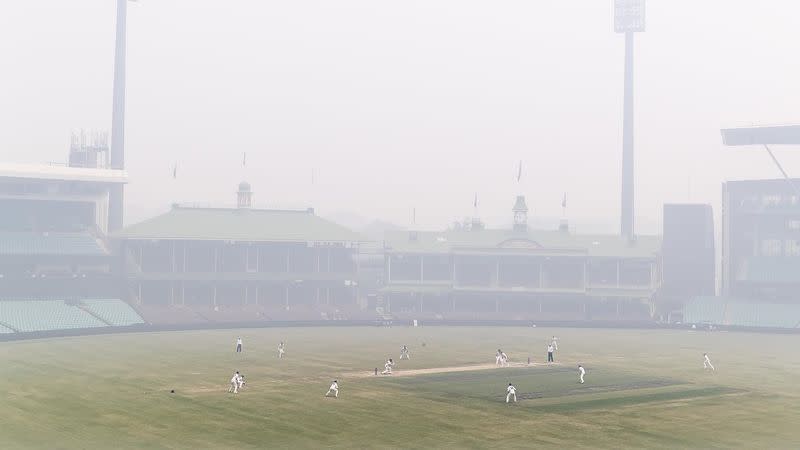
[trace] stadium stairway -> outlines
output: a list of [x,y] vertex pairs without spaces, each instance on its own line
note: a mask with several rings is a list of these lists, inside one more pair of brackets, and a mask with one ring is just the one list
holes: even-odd
[[112,324],[105,320],[100,316],[95,313],[89,309],[84,305],[80,304],[77,304],[76,307],[77,307],[86,313],[103,323],[107,326],[112,326]]
[[110,326],[127,326],[139,324],[143,324],[144,321],[138,313],[129,305],[121,300],[113,299],[84,299],[78,306],[88,313],[92,315]]
[[7,324],[3,322],[0,322],[0,334],[5,334],[16,333],[20,331],[18,330],[13,328]]

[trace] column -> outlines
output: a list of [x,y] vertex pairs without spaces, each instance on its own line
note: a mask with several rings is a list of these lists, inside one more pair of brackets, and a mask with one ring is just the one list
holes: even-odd
[[[544,287],[544,283],[543,274],[544,274],[543,267],[543,263],[539,261],[539,289],[541,289]],[[540,304],[540,313],[541,311],[541,302]]]
[[585,259],[583,262],[583,290],[585,291],[587,287],[587,262]]
[[216,274],[219,270],[219,247],[215,245],[214,252],[214,271]]

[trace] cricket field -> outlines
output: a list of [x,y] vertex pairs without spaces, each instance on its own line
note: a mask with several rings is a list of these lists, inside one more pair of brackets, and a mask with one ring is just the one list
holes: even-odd
[[[0,342],[0,449],[87,449],[134,448],[186,449],[316,448],[800,448],[800,335],[687,331],[501,327],[335,327],[303,328],[299,327],[123,334]],[[248,385],[238,394],[228,393],[229,380],[236,369],[244,374]],[[559,339],[555,365],[546,365],[546,344],[554,334]],[[494,368],[494,354],[499,347],[509,355],[511,368]],[[393,376],[374,376],[375,367],[381,370],[387,357],[397,362]],[[504,393],[509,382],[517,387],[518,403],[506,404]],[[323,397],[333,379],[339,380],[340,399]],[[704,370],[702,353],[708,352],[717,371]],[[402,345],[409,345],[411,360],[398,361]],[[585,385],[578,382],[578,363],[587,369]],[[239,335],[245,341],[243,354],[233,352]],[[286,357],[277,359],[278,342],[286,342]]]

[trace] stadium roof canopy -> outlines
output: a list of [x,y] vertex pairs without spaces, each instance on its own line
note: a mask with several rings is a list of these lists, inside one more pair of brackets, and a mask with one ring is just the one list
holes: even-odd
[[427,254],[458,253],[480,253],[493,252],[529,254],[533,253],[545,256],[557,256],[567,254],[583,254],[594,257],[625,258],[652,258],[660,252],[661,239],[653,236],[639,236],[633,241],[617,235],[577,235],[564,231],[532,230],[523,232],[498,229],[433,232],[387,232],[385,243],[387,252]]
[[43,180],[70,181],[106,183],[127,183],[128,179],[127,173],[123,170],[73,167],[57,165],[38,165],[7,163],[0,163],[0,178]]
[[762,145],[796,145],[800,144],[800,125],[784,125],[780,126],[762,126],[722,129],[721,132],[724,145],[729,146]]
[[355,243],[361,240],[360,235],[346,228],[315,215],[313,210],[274,210],[218,208],[191,208],[175,206],[169,212],[126,228],[113,236],[121,239],[152,240],[162,239],[175,240],[215,240],[253,242],[320,242]]

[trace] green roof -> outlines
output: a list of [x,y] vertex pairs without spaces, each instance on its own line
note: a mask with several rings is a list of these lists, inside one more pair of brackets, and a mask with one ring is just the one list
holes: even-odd
[[42,232],[14,232],[0,231],[0,256],[18,256],[22,255],[29,256],[51,256],[55,255],[64,256],[102,256],[108,254],[95,238],[88,233]]
[[626,258],[653,258],[660,252],[661,238],[653,236],[639,236],[632,242],[618,235],[577,235],[562,231],[532,230],[520,232],[510,230],[485,229],[487,230],[451,230],[440,232],[417,232],[413,231],[387,232],[385,236],[386,251],[400,253],[410,253],[439,254],[457,252],[501,252],[527,254],[531,253],[552,255],[561,253],[584,254],[593,257]]
[[275,241],[288,242],[357,242],[361,240],[358,234],[346,228],[317,216],[310,210],[271,210],[249,209],[197,208],[176,207],[162,215],[128,227],[113,236],[124,239],[167,239],[190,240],[219,240],[265,242]]

